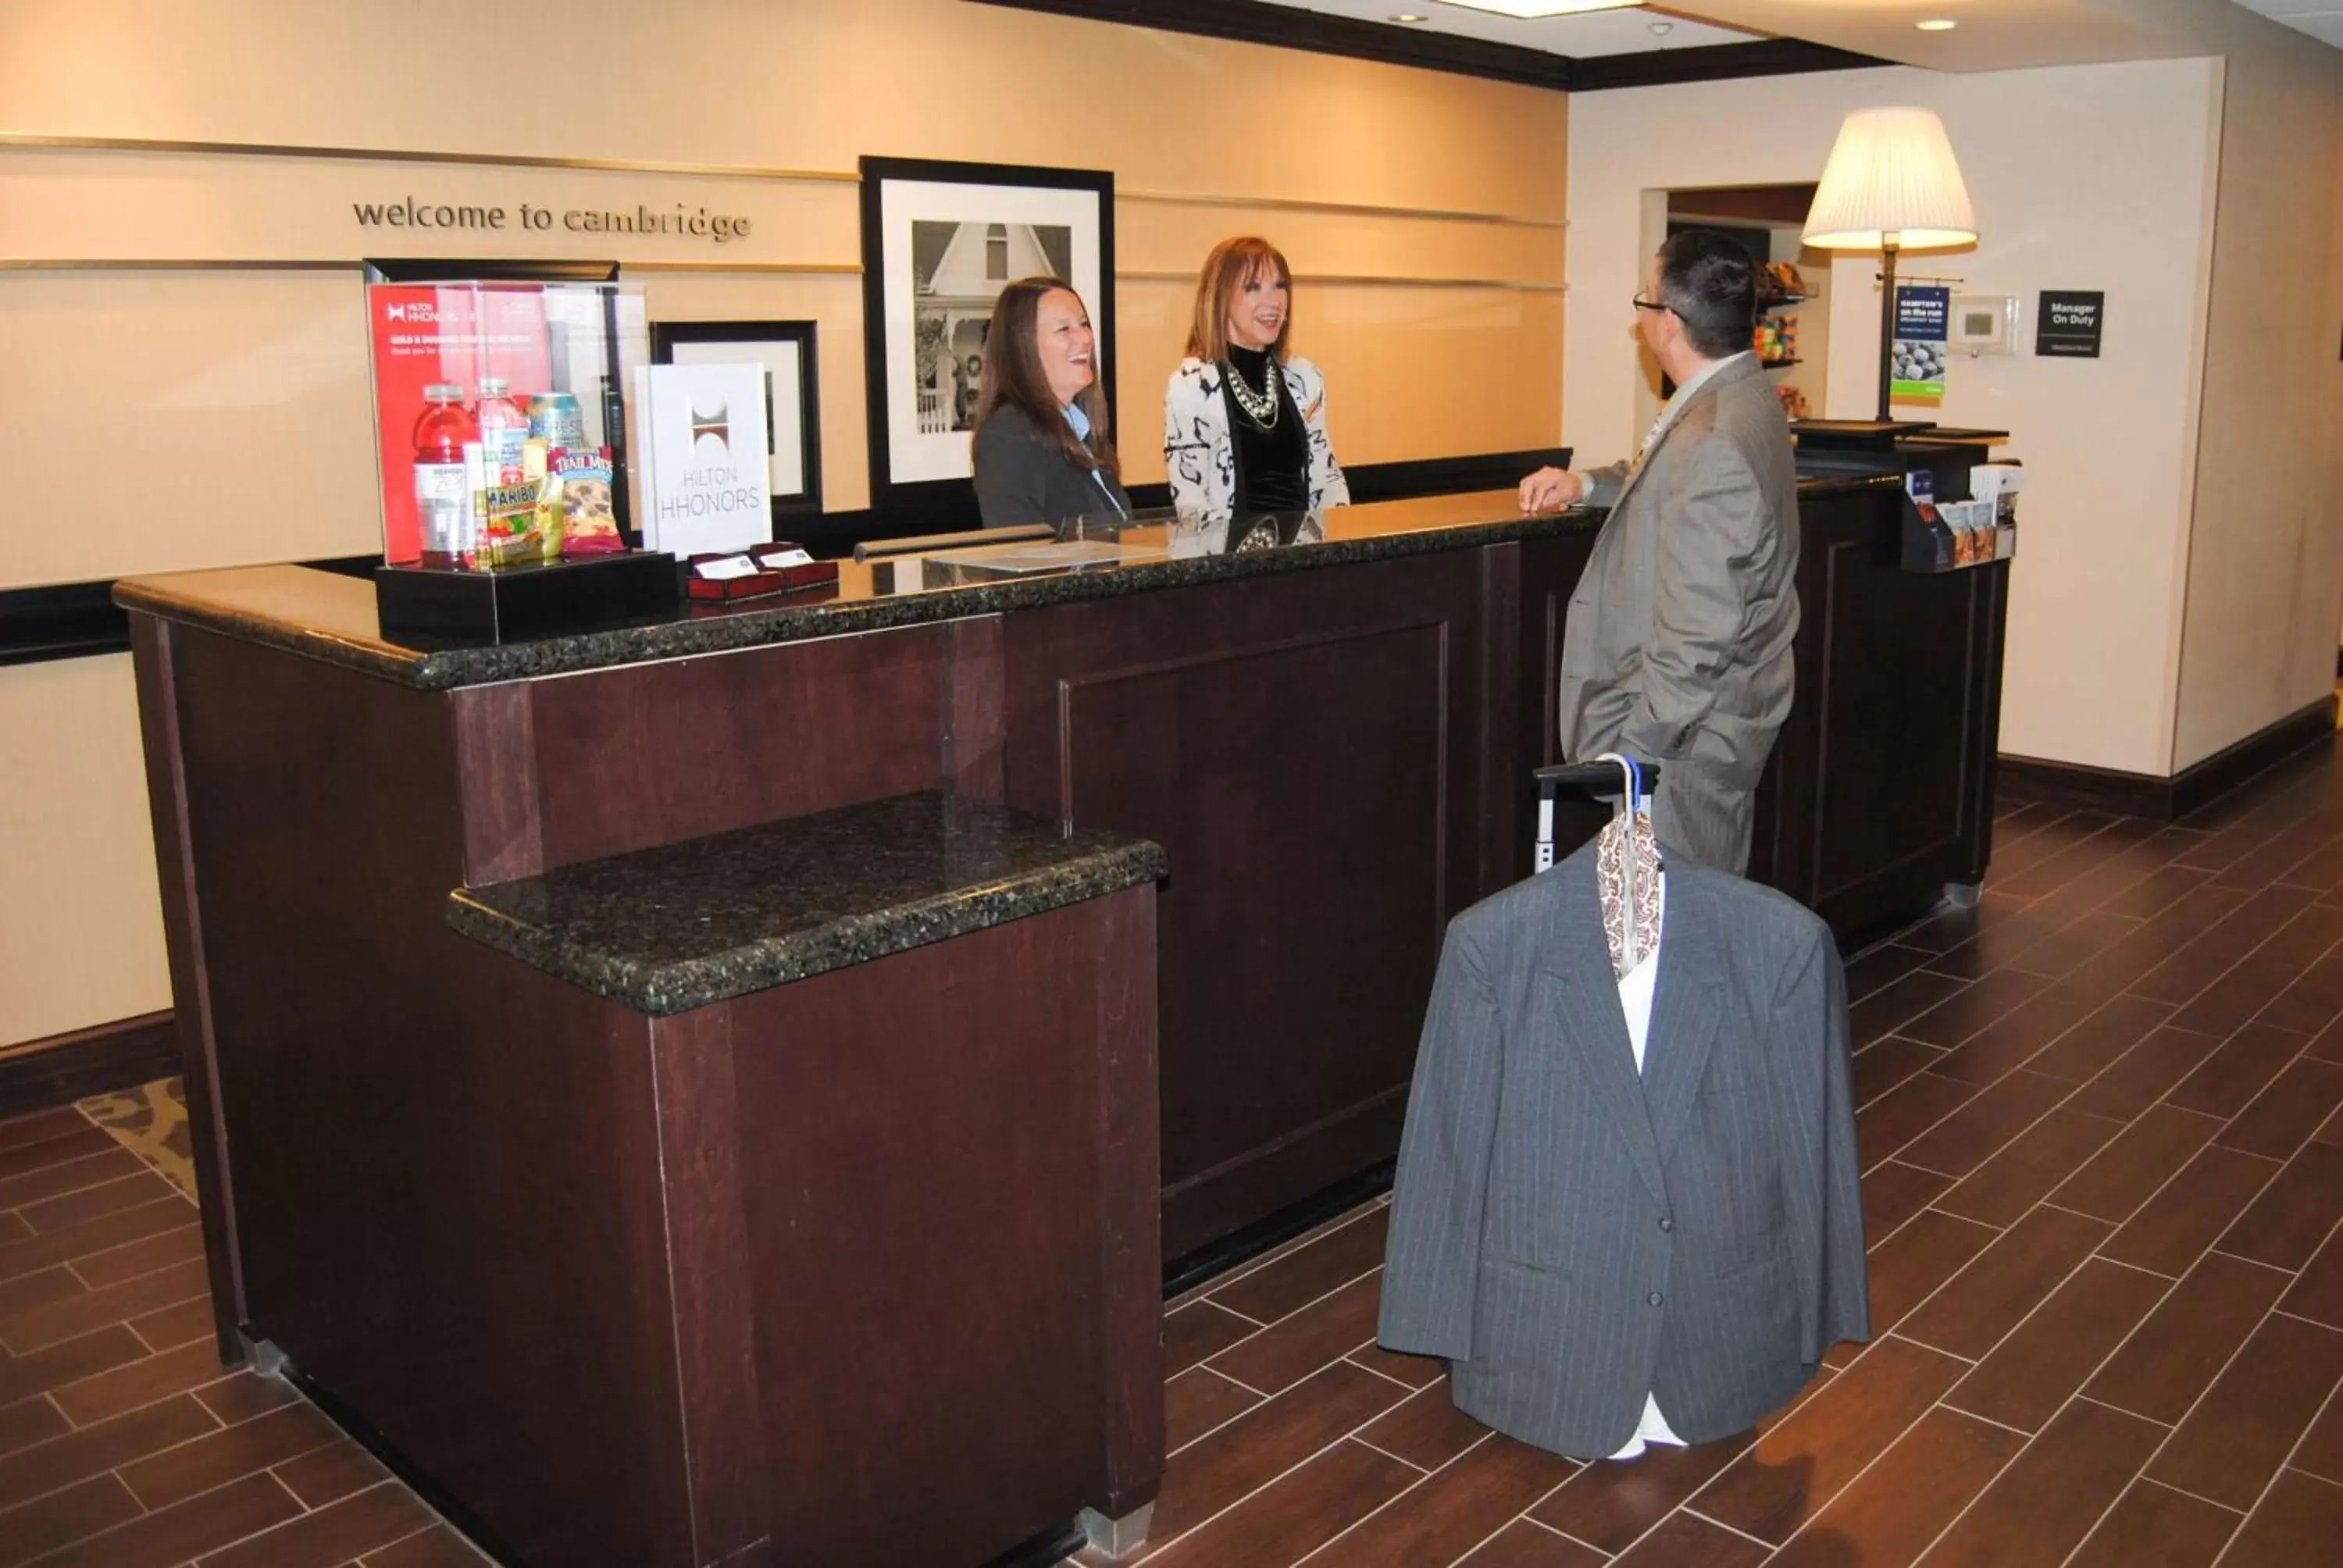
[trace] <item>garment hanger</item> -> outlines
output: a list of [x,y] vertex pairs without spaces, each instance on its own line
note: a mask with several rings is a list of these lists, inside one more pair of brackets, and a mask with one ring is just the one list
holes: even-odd
[[[1551,869],[1556,859],[1555,800],[1560,794],[1606,799],[1621,788],[1622,773],[1612,762],[1599,761],[1545,766],[1533,770],[1539,795],[1533,871],[1543,872]],[[1656,762],[1634,763],[1644,809],[1648,814],[1650,791],[1656,784],[1662,769]]]
[[1621,795],[1606,831],[1616,834],[1626,900],[1624,940],[1626,970],[1632,971],[1644,958],[1639,942],[1644,899],[1656,896],[1656,888],[1640,888],[1642,858],[1637,848],[1639,819],[1648,819],[1649,799],[1643,788],[1642,769],[1633,759],[1616,752],[1604,753],[1595,759],[1598,763],[1615,764],[1621,772]]

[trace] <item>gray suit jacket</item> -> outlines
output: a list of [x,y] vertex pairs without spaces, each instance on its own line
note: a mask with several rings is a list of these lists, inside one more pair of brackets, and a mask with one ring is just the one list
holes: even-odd
[[1772,386],[1754,358],[1721,369],[1695,393],[1634,469],[1622,465],[1592,472],[1588,502],[1613,508],[1568,608],[1561,665],[1560,744],[1566,758],[1583,761],[1614,749],[1662,764],[1654,810],[1659,835],[1704,864],[1740,874],[1749,865],[1755,787],[1793,697],[1792,641],[1798,624],[1796,492],[1790,432]]
[[1117,482],[1101,472],[1078,467],[1051,439],[1046,439],[1020,408],[1004,405],[974,434],[972,444],[974,484],[983,528],[999,528],[1037,523],[1054,525],[1080,518],[1115,518],[1130,515],[1129,498]]
[[1452,922],[1420,1046],[1399,1162],[1381,1302],[1379,1341],[1392,1350],[1449,1359],[1456,1406],[1502,1432],[1569,1456],[1608,1456],[1633,1434],[1650,1392],[1679,1436],[1700,1442],[1736,1433],[1795,1396],[1831,1344],[1869,1337],[1865,1235],[1854,1135],[1843,974],[1830,932],[1815,915],[1769,890],[1669,859],[1657,987],[1640,1078],[1604,943],[1591,844],[1558,866],[1467,910]]

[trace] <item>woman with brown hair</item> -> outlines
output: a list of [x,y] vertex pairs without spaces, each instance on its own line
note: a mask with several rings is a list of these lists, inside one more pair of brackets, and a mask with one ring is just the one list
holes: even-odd
[[1282,255],[1265,239],[1247,236],[1224,241],[1212,251],[1200,276],[1185,358],[1172,376],[1165,396],[1165,457],[1173,503],[1181,513],[1215,520],[1234,516],[1312,511],[1350,503],[1349,489],[1327,437],[1324,377],[1310,360],[1290,355],[1291,271]]
[[1030,277],[1008,284],[998,297],[983,347],[972,445],[975,485],[982,526],[993,528],[1093,517],[1128,517],[1131,504],[1120,484],[1107,406],[1096,372],[1094,335],[1083,303],[1069,286],[1052,277]]

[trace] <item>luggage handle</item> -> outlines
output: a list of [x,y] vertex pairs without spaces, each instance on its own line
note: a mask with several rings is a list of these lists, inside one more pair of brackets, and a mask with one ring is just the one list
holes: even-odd
[[[1538,811],[1534,872],[1549,870],[1555,859],[1554,803],[1564,794],[1605,799],[1620,796],[1625,780],[1616,761],[1591,761],[1544,766],[1533,771],[1538,790]],[[1646,799],[1659,779],[1661,765],[1640,760],[1636,763]]]

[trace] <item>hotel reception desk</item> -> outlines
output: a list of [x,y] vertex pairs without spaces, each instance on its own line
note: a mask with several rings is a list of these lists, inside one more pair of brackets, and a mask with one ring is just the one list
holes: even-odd
[[[844,565],[836,587],[591,637],[432,652],[383,637],[367,581],[289,567],[127,580],[173,972],[224,1353],[267,1343],[528,1563],[974,1563],[1076,1513],[1125,1520],[1145,1508],[1161,1472],[1160,1271],[1391,1158],[1445,921],[1530,870],[1536,768],[1553,755],[1560,627],[1600,516],[1521,517],[1498,492],[1344,508],[1296,528],[1139,530],[1093,568],[1050,571],[925,558]],[[1985,871],[2008,563],[1934,574],[1900,570],[1898,484],[1852,477],[1804,486],[1796,702],[1764,786],[1753,875],[1809,903],[1847,938],[1916,913]]]

